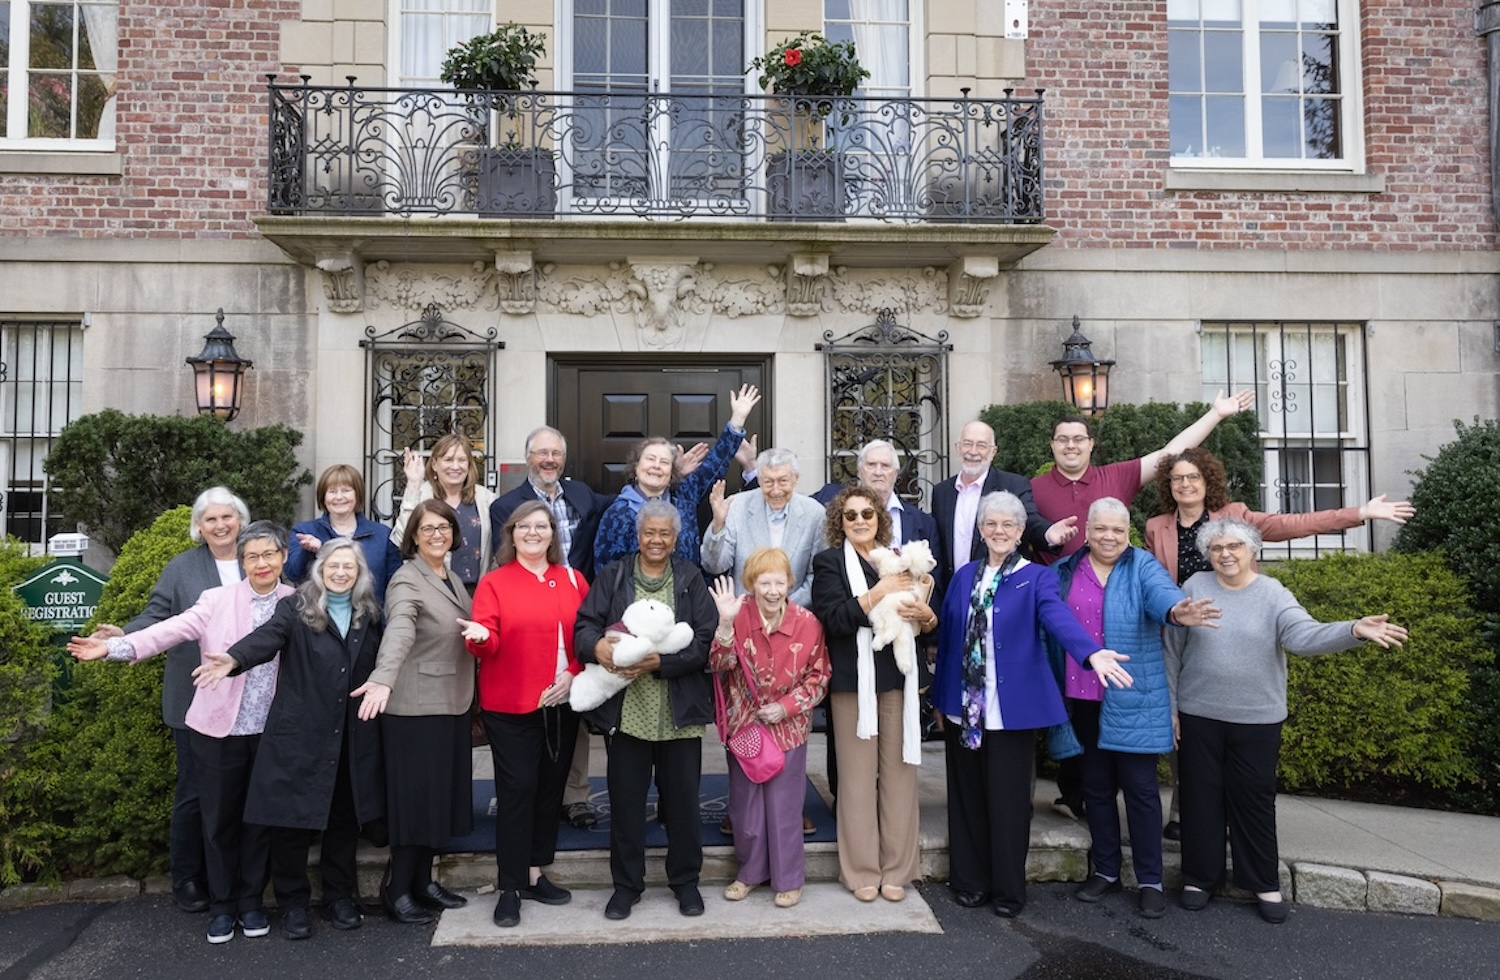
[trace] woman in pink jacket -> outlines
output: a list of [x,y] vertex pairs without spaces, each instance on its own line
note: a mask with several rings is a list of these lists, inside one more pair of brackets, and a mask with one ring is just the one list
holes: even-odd
[[[185,718],[200,787],[211,919],[207,937],[211,944],[226,943],[233,939],[236,922],[247,937],[265,936],[270,926],[261,901],[268,875],[269,828],[242,822],[246,795],[261,733],[277,687],[278,658],[210,688],[197,688]],[[191,639],[203,650],[225,650],[270,618],[279,600],[294,591],[279,580],[287,555],[287,531],[269,520],[250,523],[239,535],[238,552],[245,578],[235,584],[205,590],[195,604],[182,613],[119,638],[72,637],[67,649],[76,659],[138,662]]]

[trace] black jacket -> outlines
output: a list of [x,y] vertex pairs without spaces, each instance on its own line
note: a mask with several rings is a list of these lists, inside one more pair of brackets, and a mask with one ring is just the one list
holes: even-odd
[[290,597],[278,604],[272,619],[232,646],[228,652],[239,664],[234,674],[281,656],[276,693],[259,743],[244,814],[245,822],[290,828],[325,829],[340,759],[347,739],[349,772],[357,817],[363,825],[385,816],[385,794],[382,746],[377,722],[357,719],[358,701],[348,694],[367,680],[374,666],[381,637],[380,625],[367,620],[343,638],[332,624],[319,634],[300,619],[300,598]]
[[[698,566],[673,559],[674,610],[677,620],[694,626],[694,642],[678,653],[662,656],[657,676],[666,679],[674,726],[680,727],[713,722],[714,708],[710,674],[707,670],[710,643],[718,622],[717,611]],[[635,589],[633,571],[637,553],[631,553],[601,570],[578,611],[575,628],[575,653],[583,664],[598,663],[594,649],[610,625],[619,622],[627,606],[634,601]],[[619,727],[624,696],[623,690],[583,717],[593,731],[612,735]]]
[[[560,482],[564,499],[579,514],[580,522],[571,540],[567,561],[569,566],[584,575],[585,579],[592,582],[595,576],[594,559],[595,536],[600,518],[614,498],[610,495],[594,493],[587,485],[571,479],[565,479]],[[523,480],[522,484],[495,499],[489,507],[492,530],[497,550],[502,527],[513,511],[525,501],[540,499],[529,480]]]
[[[958,494],[954,479],[947,479],[933,487],[933,518],[936,524],[938,568],[937,579],[940,586],[946,586],[957,567],[985,556],[987,549],[976,529],[971,539],[970,553],[954,563],[954,521]],[[998,491],[1007,491],[1019,498],[1027,513],[1026,526],[1022,538],[1023,554],[1030,559],[1038,553],[1055,554],[1056,550],[1046,542],[1046,532],[1051,524],[1037,509],[1034,503],[1030,481],[1023,476],[991,467],[985,476],[980,495]]]

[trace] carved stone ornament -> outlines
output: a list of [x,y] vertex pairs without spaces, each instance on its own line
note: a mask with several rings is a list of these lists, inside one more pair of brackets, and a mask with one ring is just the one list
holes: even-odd
[[366,266],[365,277],[369,294],[369,308],[376,309],[384,302],[399,309],[420,311],[433,304],[444,310],[472,310],[477,308],[484,297],[496,288],[499,273],[477,260],[469,266],[467,274],[447,275],[422,266],[405,265],[393,266],[387,261],[379,261]]
[[884,311],[906,316],[926,312],[943,313],[948,311],[947,271],[928,266],[919,270],[894,271],[866,278],[853,278],[846,267],[837,267],[830,279],[832,297],[840,312],[875,316]]
[[364,306],[365,276],[358,254],[351,250],[319,252],[315,255],[314,266],[322,272],[323,289],[330,310],[339,313],[352,313],[361,311]]
[[953,317],[970,318],[981,316],[987,304],[992,283],[999,276],[999,259],[993,256],[967,256],[954,262],[948,269],[948,298],[949,312]]
[[785,273],[785,294],[788,314],[801,317],[815,316],[827,310],[831,293],[829,277],[829,257],[822,253],[798,253],[793,255]]
[[500,251],[496,253],[496,285],[499,309],[514,316],[535,313],[537,296],[535,271],[532,253],[526,250]]
[[629,266],[632,278],[626,285],[643,346],[658,349],[680,346],[683,338],[681,301],[696,291],[696,261],[678,262],[630,259]]

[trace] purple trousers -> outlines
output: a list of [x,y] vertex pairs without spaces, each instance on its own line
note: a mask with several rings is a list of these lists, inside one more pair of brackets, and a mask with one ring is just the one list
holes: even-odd
[[748,779],[736,759],[729,753],[729,813],[733,826],[735,854],[739,867],[736,879],[751,886],[768,882],[778,892],[802,888],[805,882],[805,859],[802,826],[806,781],[806,761],[807,747],[805,743],[785,752],[785,765],[781,772],[767,782],[758,784]]

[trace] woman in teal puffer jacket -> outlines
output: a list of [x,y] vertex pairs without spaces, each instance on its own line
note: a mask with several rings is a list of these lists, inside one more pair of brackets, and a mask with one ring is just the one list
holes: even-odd
[[1120,888],[1121,840],[1115,797],[1123,791],[1132,843],[1134,868],[1139,885],[1138,912],[1151,919],[1164,914],[1166,906],[1162,891],[1161,807],[1156,774],[1156,756],[1173,748],[1170,695],[1165,674],[1161,638],[1162,626],[1211,625],[1218,612],[1209,602],[1189,602],[1153,555],[1129,545],[1129,510],[1119,499],[1105,497],[1091,505],[1085,530],[1087,546],[1056,567],[1062,596],[1086,630],[1098,643],[1128,657],[1134,683],[1129,687],[1104,689],[1092,672],[1067,665],[1063,684],[1075,730],[1084,749],[1082,768],[1085,809],[1091,833],[1091,875],[1074,893],[1081,901],[1096,902]]

